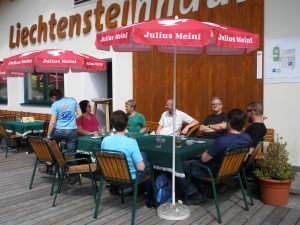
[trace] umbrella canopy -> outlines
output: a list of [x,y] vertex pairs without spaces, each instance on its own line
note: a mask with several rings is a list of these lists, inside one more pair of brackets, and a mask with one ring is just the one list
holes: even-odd
[[45,50],[41,50],[31,51],[15,55],[4,59],[3,64],[4,68],[10,71],[25,72],[42,72],[63,73],[67,73],[71,69],[72,72],[96,72],[106,70],[106,61],[78,52],[60,49],[47,49]]
[[9,71],[4,68],[2,62],[0,65],[0,77],[24,77],[25,75],[25,73],[23,72],[13,72]]
[[[212,55],[241,55],[246,51],[247,53],[253,51],[259,47],[259,35],[227,26],[213,23],[199,21],[191,19],[171,19],[158,19],[134,24],[119,28],[109,30],[109,31],[97,33],[95,43],[97,49],[109,51],[111,46],[115,52],[150,51],[155,44],[160,52],[173,53],[174,57],[173,102],[173,113],[176,109],[176,54],[201,54],[205,48],[207,54]],[[176,207],[167,207],[158,211],[158,215],[163,218],[172,220],[188,218],[189,212],[183,213],[183,216],[178,216]],[[175,205],[175,125],[176,115],[174,112],[173,129],[172,184],[172,205]],[[184,208],[183,211],[189,211]],[[164,204],[160,206],[165,207]]]
[[95,44],[98,49],[103,50],[109,50],[111,45],[115,51],[119,52],[138,51],[150,51],[153,45],[157,45],[158,51],[165,52],[171,53],[175,51],[173,46],[176,46],[176,53],[181,54],[202,54],[204,46],[208,55],[236,55],[243,54],[245,49],[247,52],[251,52],[259,47],[259,35],[231,27],[213,23],[199,21],[191,19],[159,19],[146,22],[139,23],[103,32],[97,34]]

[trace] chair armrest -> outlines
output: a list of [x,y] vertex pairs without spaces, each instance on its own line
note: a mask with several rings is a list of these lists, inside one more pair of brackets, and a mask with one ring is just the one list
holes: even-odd
[[213,174],[210,168],[200,163],[196,162],[192,162],[191,164],[190,162],[189,169],[189,174],[195,177],[198,177],[194,175],[192,175],[192,169],[193,165],[195,167],[200,167],[206,170],[207,170],[207,171],[209,175],[210,179],[213,179]]

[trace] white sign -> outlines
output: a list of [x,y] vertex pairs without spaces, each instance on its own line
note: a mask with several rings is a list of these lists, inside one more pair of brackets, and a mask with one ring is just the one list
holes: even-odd
[[273,83],[296,82],[300,82],[300,59],[299,55],[300,49],[300,37],[292,37],[290,38],[285,38],[273,40],[267,40],[265,46],[265,74],[264,83]]

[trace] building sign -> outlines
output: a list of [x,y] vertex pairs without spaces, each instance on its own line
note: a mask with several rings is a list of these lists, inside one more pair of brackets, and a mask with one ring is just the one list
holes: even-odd
[[[50,39],[52,41],[57,38],[64,39],[68,36],[73,37],[74,35],[79,36],[82,34],[88,34],[93,29],[100,31],[104,30],[104,26],[108,29],[123,26],[134,23],[139,22],[140,15],[144,15],[143,21],[147,21],[150,20],[150,14],[151,10],[155,10],[155,18],[161,18],[163,13],[163,7],[167,6],[167,17],[174,17],[175,0],[163,0],[159,1],[143,0],[105,1],[107,6],[103,4],[104,0],[98,0],[95,7],[86,11],[81,14],[77,13],[73,15],[57,17],[56,13],[51,13],[50,18],[46,18],[42,15],[38,16],[36,24],[25,26],[19,22],[15,25],[10,26],[9,47],[12,48],[29,45],[29,43],[33,45],[37,43],[46,42]],[[196,12],[200,10],[200,0],[178,0],[179,3],[177,11],[183,16],[192,12]],[[206,0],[206,8],[212,8],[228,4],[229,0]],[[74,4],[87,3],[91,1],[78,0],[74,0]],[[235,0],[237,4],[247,0]],[[205,4],[205,1],[201,1],[201,4]],[[133,21],[128,21],[130,17]],[[129,15],[131,11],[133,15]]]

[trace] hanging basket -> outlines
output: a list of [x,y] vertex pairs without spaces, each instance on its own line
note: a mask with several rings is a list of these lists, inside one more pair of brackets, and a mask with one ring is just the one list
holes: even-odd
[[295,179],[287,180],[275,180],[267,179],[262,177],[258,177],[260,186],[261,196],[261,201],[266,204],[276,206],[282,206],[287,204],[288,202],[290,188],[291,184],[294,180]]

